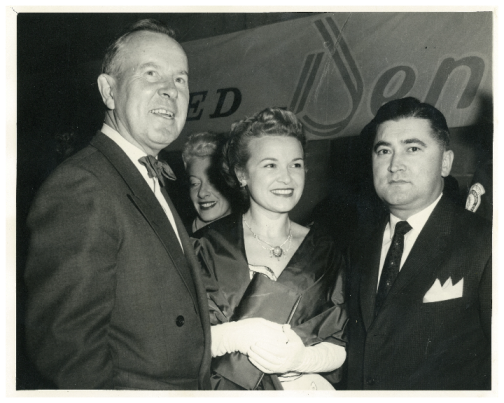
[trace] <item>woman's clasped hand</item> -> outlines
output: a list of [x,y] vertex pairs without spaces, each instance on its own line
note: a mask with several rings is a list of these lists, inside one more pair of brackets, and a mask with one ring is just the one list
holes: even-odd
[[266,338],[262,338],[250,347],[250,351],[248,355],[251,362],[264,373],[273,373],[280,374],[292,371],[298,371],[304,360],[304,356],[307,349],[299,336],[291,329],[290,325],[283,325],[282,328],[287,340],[285,343],[280,343],[276,340],[272,341]]
[[212,356],[215,357],[234,352],[239,352],[246,355],[250,355],[250,350],[256,343],[265,342],[269,343],[274,346],[284,346],[289,340],[288,335],[284,333],[282,325],[267,320],[262,318],[250,318],[234,322],[230,322],[217,325],[212,327]]

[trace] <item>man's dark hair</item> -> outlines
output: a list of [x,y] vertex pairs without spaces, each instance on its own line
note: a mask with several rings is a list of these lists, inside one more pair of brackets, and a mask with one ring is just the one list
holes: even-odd
[[412,117],[427,120],[431,126],[433,136],[441,146],[447,149],[450,141],[450,133],[444,115],[438,109],[431,105],[426,103],[422,103],[417,99],[410,96],[405,98],[393,100],[380,107],[375,117],[364,128],[361,133],[361,138],[366,151],[371,152],[379,125],[387,121],[397,121],[404,118],[408,118]]
[[107,48],[102,64],[102,73],[111,75],[118,78],[120,71],[120,66],[119,53],[129,37],[136,32],[145,31],[164,34],[175,40],[175,32],[165,24],[155,19],[142,19],[125,28]]

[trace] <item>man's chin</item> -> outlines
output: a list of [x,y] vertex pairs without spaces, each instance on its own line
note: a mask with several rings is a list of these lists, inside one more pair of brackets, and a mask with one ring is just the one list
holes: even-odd
[[407,195],[387,195],[386,197],[382,197],[382,199],[388,206],[400,208],[402,206],[406,206],[410,204],[411,203],[411,199],[412,198]]
[[149,134],[149,138],[151,141],[151,148],[156,149],[159,151],[165,148],[178,138],[180,132],[175,128],[169,130],[163,129]]

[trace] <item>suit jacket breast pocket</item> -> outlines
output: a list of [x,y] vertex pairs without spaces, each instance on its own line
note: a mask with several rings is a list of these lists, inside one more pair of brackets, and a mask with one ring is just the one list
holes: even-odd
[[443,333],[460,325],[466,312],[467,305],[467,301],[464,297],[428,303],[423,303],[419,308],[419,318],[423,326],[425,326],[433,336],[439,333]]

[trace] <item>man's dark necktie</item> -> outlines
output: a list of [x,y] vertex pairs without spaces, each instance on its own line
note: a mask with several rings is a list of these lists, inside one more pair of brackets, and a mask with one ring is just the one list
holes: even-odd
[[165,178],[172,180],[176,180],[176,177],[169,165],[166,163],[158,160],[151,155],[146,155],[148,156],[141,157],[138,161],[147,168],[148,174],[150,178],[157,177],[162,186],[165,186]]
[[404,247],[404,235],[413,228],[405,221],[399,221],[396,225],[394,234],[391,245],[388,251],[384,264],[375,301],[375,307],[374,314],[377,315],[381,307],[399,272],[400,265]]

